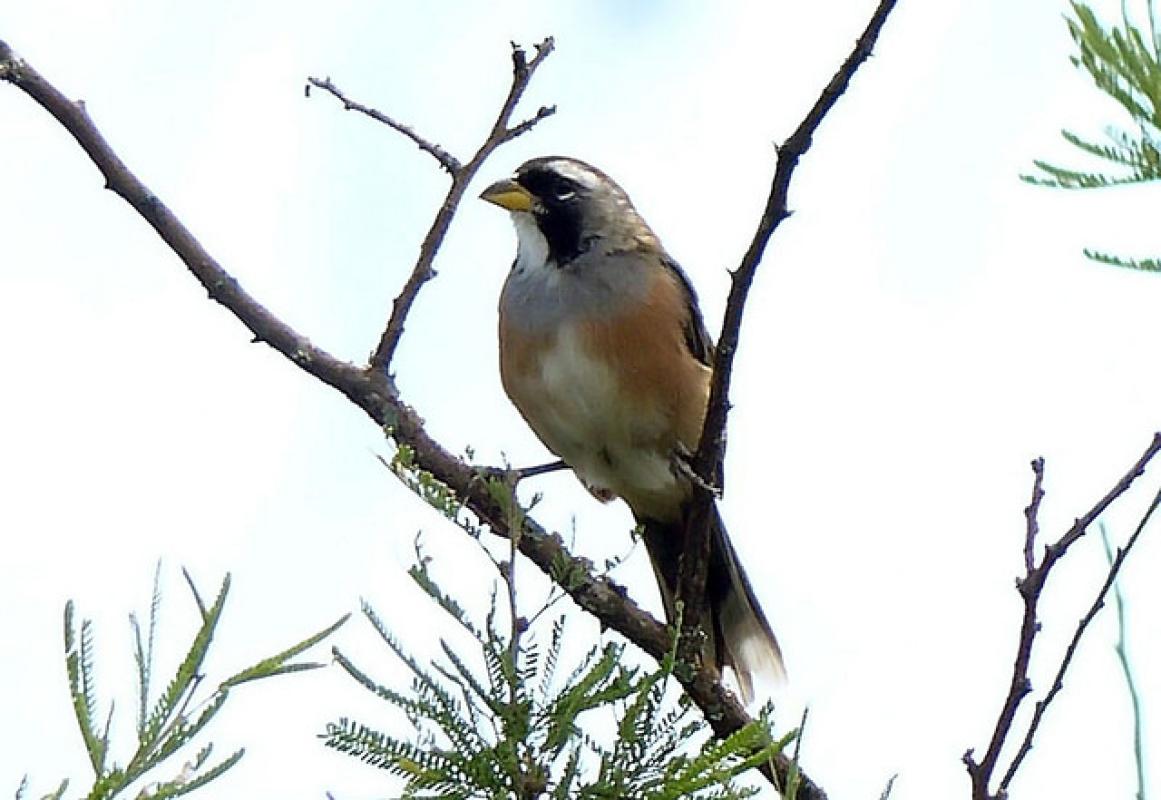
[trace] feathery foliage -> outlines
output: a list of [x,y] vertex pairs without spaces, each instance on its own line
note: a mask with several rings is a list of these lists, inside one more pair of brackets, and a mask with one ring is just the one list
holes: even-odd
[[[1086,154],[1111,165],[1112,172],[1096,172],[1055,166],[1039,159],[1033,162],[1042,175],[1023,175],[1022,179],[1033,184],[1070,189],[1086,189],[1140,183],[1161,179],[1161,44],[1156,23],[1156,0],[1145,0],[1148,12],[1148,33],[1131,20],[1126,4],[1122,2],[1120,25],[1104,26],[1089,6],[1082,2],[1071,2],[1074,17],[1067,19],[1068,28],[1080,54],[1071,58],[1073,64],[1087,72],[1098,88],[1122,107],[1136,126],[1136,131],[1130,132],[1110,126],[1106,129],[1107,142],[1093,142],[1070,131],[1061,131],[1065,140]],[[1161,271],[1161,258],[1132,259],[1086,248],[1084,255],[1097,262],[1147,271]]]
[[[724,740],[709,739],[706,724],[686,697],[670,702],[666,691],[675,661],[674,650],[654,672],[624,664],[624,644],[609,642],[591,649],[563,682],[556,682],[566,630],[562,616],[550,623],[546,642],[538,641],[524,619],[516,615],[507,631],[500,623],[501,607],[495,590],[483,626],[475,623],[456,600],[441,589],[428,571],[428,560],[421,557],[410,575],[474,642],[471,652],[463,652],[441,639],[444,660],[426,666],[405,651],[370,604],[364,603],[363,614],[387,646],[408,668],[413,678],[408,692],[381,685],[335,648],[335,659],[354,680],[404,715],[412,728],[410,735],[394,735],[347,717],[328,725],[322,737],[327,745],[404,779],[403,798],[430,800],[565,798],[649,800],[750,797],[758,791],[735,782],[738,775],[770,759],[795,737],[773,739],[768,709],[755,722]],[[514,574],[510,561],[500,573],[513,599]]]
[[[134,795],[139,800],[162,800],[183,796],[219,777],[238,763],[244,752],[240,749],[211,764],[213,746],[208,742],[167,778],[158,778],[159,767],[166,765],[212,721],[225,704],[232,688],[242,683],[324,666],[317,663],[288,662],[325,638],[346,621],[347,616],[310,637],[227,678],[205,696],[198,694],[205,680],[203,666],[222,615],[230,585],[230,575],[226,576],[212,604],[206,605],[188,573],[183,571],[199,612],[200,624],[179,666],[159,694],[155,690],[155,638],[160,629],[160,564],[154,576],[152,597],[147,624],[143,627],[135,613],[130,615],[137,680],[135,748],[124,763],[110,759],[110,733],[113,716],[113,703],[101,720],[95,680],[93,625],[86,619],[77,624],[72,600],[66,604],[64,618],[65,659],[73,708],[94,776],[85,800],[108,800],[121,794],[142,779],[153,778]],[[61,800],[67,788],[67,780],[45,798]],[[28,788],[25,780],[15,794],[19,800]]]

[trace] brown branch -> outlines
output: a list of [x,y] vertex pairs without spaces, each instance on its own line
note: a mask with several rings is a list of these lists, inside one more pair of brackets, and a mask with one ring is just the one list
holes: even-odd
[[533,117],[510,128],[511,117],[537,69],[551,53],[554,47],[554,40],[550,36],[536,46],[536,55],[529,62],[526,52],[513,42],[512,49],[513,76],[508,94],[485,140],[472,158],[452,173],[452,183],[421,245],[417,260],[400,294],[395,299],[387,325],[370,360],[372,369],[387,372],[402,335],[405,321],[422,286],[435,276],[433,262],[467,188],[482,165],[495,149],[529,130],[537,123],[555,113],[555,107],[541,107]]
[[502,142],[506,142],[523,134],[529,130],[541,121],[555,113],[555,106],[541,106],[533,116],[507,129],[504,133]]
[[729,409],[729,390],[734,357],[738,344],[743,313],[751,285],[768,243],[778,225],[790,214],[787,203],[790,183],[799,161],[811,145],[813,135],[827,114],[846,90],[856,71],[870,56],[881,31],[895,4],[895,0],[880,0],[879,5],[848,56],[795,130],[777,151],[776,167],[766,205],[750,245],[737,270],[731,273],[731,287],[714,358],[710,396],[697,451],[692,462],[693,471],[702,479],[700,485],[695,481],[695,497],[685,522],[685,540],[678,593],[683,603],[683,625],[690,630],[696,629],[705,615],[704,590],[710,550],[710,530],[707,523],[715,493],[705,487],[724,488],[724,457],[726,445],[726,419]]
[[462,167],[458,159],[441,146],[419,135],[411,127],[399,122],[385,113],[348,98],[328,77],[323,79],[307,77],[306,93],[309,98],[312,86],[327,92],[341,102],[345,110],[357,111],[391,128],[412,141],[422,150],[436,159],[445,171],[454,176]]
[[1010,730],[1022,699],[1032,690],[1028,672],[1035,637],[1039,630],[1037,607],[1040,593],[1038,589],[1034,592],[1025,593],[1023,586],[1030,585],[1036,570],[1032,559],[1033,539],[1038,528],[1038,512],[1043,493],[1044,458],[1038,458],[1031,462],[1035,477],[1032,498],[1024,513],[1027,521],[1024,550],[1026,568],[1025,577],[1017,582],[1024,604],[1024,608],[1016,654],[1009,689],[999,715],[988,749],[982,762],[978,765],[973,765],[971,751],[964,756],[973,784],[973,800],[982,800],[977,794],[981,787],[985,794],[1003,744]]
[[1029,672],[1036,636],[1040,629],[1037,615],[1039,603],[1053,567],[1109,506],[1127,491],[1161,449],[1161,433],[1157,433],[1141,457],[1100,500],[1056,541],[1047,546],[1039,565],[1035,565],[1030,555],[1038,526],[1037,517],[1043,493],[1043,458],[1032,463],[1035,476],[1032,500],[1025,512],[1028,522],[1025,540],[1025,575],[1016,583],[1024,608],[1010,685],[983,759],[977,762],[971,748],[962,757],[971,780],[973,800],[1002,800],[1007,797],[1007,789],[1028,752],[1046,710],[1063,686],[1063,679],[1089,624],[1103,605],[1109,588],[1113,585],[1125,558],[1161,501],[1161,492],[1154,498],[1125,547],[1120,550],[1109,569],[1105,582],[1089,610],[1080,620],[1073,637],[1063,656],[1052,685],[1043,699],[1038,703],[1021,744],[994,794],[990,787],[1003,747],[1011,735],[1015,717],[1022,701],[1032,690]]
[[[492,496],[478,470],[462,461],[429,436],[419,415],[403,401],[385,368],[402,331],[403,318],[425,278],[414,283],[426,256],[428,267],[444,231],[454,208],[446,199],[429,234],[431,245],[426,241],[416,268],[396,303],[397,323],[389,325],[376,357],[366,369],[341,360],[317,347],[255,300],[206,250],[162,202],[125,165],[107,143],[80,103],[71,102],[0,40],[0,79],[16,86],[55,118],[76,140],[104,176],[106,187],[127,201],[147,221],[208,292],[210,298],[224,306],[248,328],[256,342],[266,343],[307,373],[342,393],[401,444],[413,449],[415,464],[455,491],[469,509],[498,536],[517,540],[519,551],[559,585],[580,607],[658,660],[667,654],[671,639],[667,628],[629,599],[625,589],[609,579],[597,576],[590,561],[569,554],[561,538],[525,516],[520,532],[508,531],[509,514]],[[677,677],[719,737],[728,736],[753,720],[722,683],[714,668],[683,671]],[[513,53],[515,75],[512,87],[487,142],[465,168],[475,170],[495,147],[530,128],[533,120],[509,128],[507,122],[531,74],[551,50],[551,38],[537,48],[537,56],[529,63],[518,48]],[[803,775],[798,800],[825,800],[825,792]],[[779,755],[773,768],[784,783],[790,762]],[[533,121],[551,115],[551,109],[541,109]],[[493,139],[500,129],[502,142]]]

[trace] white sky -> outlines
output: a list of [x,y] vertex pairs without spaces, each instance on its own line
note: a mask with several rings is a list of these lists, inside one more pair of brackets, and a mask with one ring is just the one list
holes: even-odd
[[[1152,188],[1075,195],[1024,186],[1016,178],[1036,156],[1072,158],[1056,133],[1063,125],[1094,135],[1114,113],[1069,66],[1063,2],[902,2],[871,61],[820,131],[792,187],[793,217],[779,230],[753,289],[735,378],[726,518],[790,661],[781,724],[812,708],[804,764],[835,800],[875,797],[896,771],[896,799],[968,796],[962,751],[984,747],[1007,682],[1020,609],[1014,590],[1033,456],[1048,457],[1044,532],[1055,537],[1118,478],[1161,424],[1156,349],[1161,278],[1092,265],[1079,254],[1085,244],[1142,256],[1160,252]],[[494,159],[478,188],[535,154],[562,153],[588,159],[616,177],[697,284],[711,329],[717,330],[732,267],[747,243],[773,171],[773,143],[787,136],[861,31],[873,3],[440,3],[436,12],[411,4],[351,0],[332,4],[43,0],[0,7],[0,36],[89,110],[116,150],[252,293],[326,349],[358,361],[372,348],[446,183],[430,159],[398,136],[301,89],[306,75],[328,75],[353,96],[395,115],[463,157],[480,140],[508,86],[508,40],[531,44],[551,32],[559,46],[526,98],[525,111],[556,102],[560,113]],[[0,609],[7,644],[0,668],[0,794],[30,773],[35,797],[67,775],[88,786],[61,658],[60,614],[67,597],[97,623],[101,696],[117,693],[120,731],[132,728],[127,612],[147,606],[153,563],[164,558],[171,642],[194,623],[176,568],[187,565],[209,593],[227,570],[236,580],[210,673],[218,678],[319,628],[368,597],[413,652],[434,654],[444,622],[405,577],[415,533],[423,529],[436,574],[483,607],[490,578],[485,561],[387,475],[373,456],[386,446],[361,413],[260,345],[203,293],[144,223],[110,192],[70,138],[28,98],[8,86],[0,89],[0,328],[8,378],[0,399]],[[494,302],[515,245],[508,221],[485,203],[466,202],[412,318],[397,367],[401,387],[446,444],[524,465],[546,455],[502,394],[495,367]],[[386,727],[403,724],[333,668],[236,694],[212,737],[223,755],[243,743],[247,758],[199,797],[372,798],[398,791],[385,774],[325,750],[314,737],[328,720],[349,714]],[[1098,621],[1014,796],[1068,798],[1132,794],[1128,704],[1113,658],[1111,615]],[[624,551],[630,516],[622,507],[597,508],[566,474],[539,480],[545,523],[576,530],[577,550],[596,559]],[[1148,711],[1161,696],[1157,574],[1161,545],[1147,537],[1126,570],[1133,654]],[[1103,559],[1097,539],[1080,543],[1046,599],[1037,688],[1099,580]],[[385,681],[405,678],[357,620],[334,640]],[[616,573],[650,607],[659,607],[643,552]],[[1139,491],[1109,525],[1122,539],[1148,492]],[[572,630],[581,648],[596,640],[595,624],[577,619]]]

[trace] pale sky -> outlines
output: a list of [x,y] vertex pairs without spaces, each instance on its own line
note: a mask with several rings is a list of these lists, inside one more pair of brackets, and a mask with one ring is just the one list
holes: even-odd
[[[1070,65],[1064,1],[902,2],[870,60],[817,135],[790,192],[795,215],[779,229],[753,288],[734,380],[725,518],[786,653],[791,683],[776,696],[782,730],[811,707],[803,764],[835,800],[874,798],[896,772],[896,800],[967,797],[964,749],[983,750],[1007,685],[1021,608],[1015,590],[1033,457],[1048,458],[1042,529],[1054,538],[1116,481],[1161,426],[1161,373],[1156,368],[1161,278],[1087,263],[1084,245],[1142,256],[1158,254],[1154,187],[1075,195],[1019,183],[1034,157],[1076,160],[1057,135],[1062,126],[1095,136],[1116,113]],[[490,161],[473,193],[532,156],[559,153],[587,159],[615,177],[696,284],[711,330],[718,330],[729,280],[764,203],[778,142],[790,133],[865,25],[873,2],[749,3],[333,3],[43,0],[0,7],[0,36],[89,111],[119,154],[257,298],[333,354],[361,361],[373,347],[447,181],[415,146],[321,95],[303,98],[306,75],[329,76],[353,97],[395,115],[464,158],[489,127],[509,82],[508,44],[556,36],[557,50],[535,81],[523,110],[556,103],[559,113]],[[88,786],[87,763],[69,704],[59,628],[67,598],[96,623],[100,697],[119,696],[114,730],[132,731],[128,612],[147,608],[153,564],[163,558],[170,660],[195,623],[178,571],[185,564],[210,593],[228,570],[235,586],[209,668],[211,681],[288,645],[369,599],[412,652],[433,655],[450,628],[405,575],[420,530],[436,574],[480,612],[492,578],[486,560],[383,470],[384,439],[357,409],[248,336],[101,179],[70,137],[18,90],[0,85],[0,320],[8,379],[0,400],[0,605],[7,646],[0,669],[0,795],[29,774],[35,798],[69,776],[77,792]],[[528,465],[547,455],[502,393],[496,368],[495,301],[516,242],[508,220],[492,206],[466,200],[413,315],[395,368],[404,394],[451,449]],[[334,668],[239,691],[210,736],[222,755],[246,745],[242,764],[196,796],[361,800],[398,793],[389,775],[324,749],[315,734],[342,715],[402,733],[406,723]],[[1012,797],[1129,797],[1133,791],[1128,702],[1112,651],[1112,615],[1098,619]],[[598,561],[626,550],[631,519],[623,506],[599,507],[564,473],[524,488],[546,493],[537,518],[576,537],[575,550]],[[1125,571],[1132,652],[1148,715],[1161,699],[1160,543],[1147,534]],[[1047,594],[1034,685],[1044,690],[1061,648],[1102,579],[1103,556],[1096,536],[1079,544]],[[406,687],[405,673],[357,619],[332,640],[384,682]],[[648,608],[661,609],[643,551],[615,573]],[[1122,540],[1159,480],[1156,469],[1108,522]],[[571,630],[580,651],[598,641],[595,623],[576,614]],[[1161,758],[1149,716],[1146,761]],[[534,606],[543,587],[530,578],[526,601]]]

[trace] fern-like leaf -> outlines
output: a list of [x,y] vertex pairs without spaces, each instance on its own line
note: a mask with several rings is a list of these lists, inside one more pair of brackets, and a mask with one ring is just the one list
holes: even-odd
[[426,568],[425,563],[412,566],[408,572],[410,576],[423,591],[436,601],[438,605],[462,627],[476,639],[480,640],[481,634],[472,623],[463,607],[456,601],[441,590],[431,577]]
[[[1097,88],[1120,106],[1137,127],[1133,134],[1111,127],[1107,133],[1111,144],[1096,143],[1069,131],[1063,132],[1064,138],[1081,152],[1116,168],[1112,173],[1060,167],[1038,160],[1033,162],[1040,175],[1021,175],[1022,180],[1036,185],[1068,189],[1089,189],[1140,183],[1161,179],[1161,42],[1154,40],[1155,30],[1147,37],[1130,21],[1123,8],[1121,25],[1104,26],[1087,4],[1073,0],[1073,16],[1067,20],[1068,30],[1077,47],[1077,54],[1071,58],[1073,64],[1087,72]],[[1129,259],[1088,250],[1085,255],[1098,262],[1145,271],[1158,271],[1161,259]],[[1154,0],[1147,0],[1151,26],[1155,25]]]
[[233,687],[246,682],[270,677],[281,674],[311,670],[323,667],[325,664],[312,662],[308,663],[288,664],[286,662],[304,652],[332,634],[348,620],[351,615],[347,614],[332,624],[286,649],[276,654],[261,660],[252,666],[235,674],[221,684],[223,688]]
[[73,708],[88,756],[95,775],[101,775],[105,767],[106,745],[94,722],[95,710],[94,685],[92,660],[93,650],[91,623],[86,619],[81,622],[79,633],[74,623],[74,605],[71,600],[66,603],[64,618],[64,627],[66,666]]
[[225,759],[199,775],[197,775],[165,792],[160,792],[154,796],[155,800],[163,800],[188,794],[204,786],[217,778],[235,766],[242,758],[245,752],[244,748],[240,748]]
[[202,624],[195,636],[184,658],[163,694],[154,705],[139,736],[140,752],[148,751],[156,743],[164,728],[180,710],[187,698],[200,680],[200,671],[222,613],[230,585],[230,576],[226,574],[213,605],[206,609],[190,580],[190,585],[202,616]]
[[1155,258],[1137,259],[1121,257],[1116,255],[1086,248],[1083,252],[1085,256],[1094,261],[1105,264],[1149,272],[1161,272],[1161,259]]
[[143,640],[141,627],[136,615],[131,613],[129,617],[134,637],[134,656],[137,669],[138,694],[137,715],[137,732],[139,739],[143,733],[148,713],[150,689],[154,657],[154,646],[160,611],[161,599],[160,577],[161,565],[160,559],[155,567],[152,589],[147,633]]

